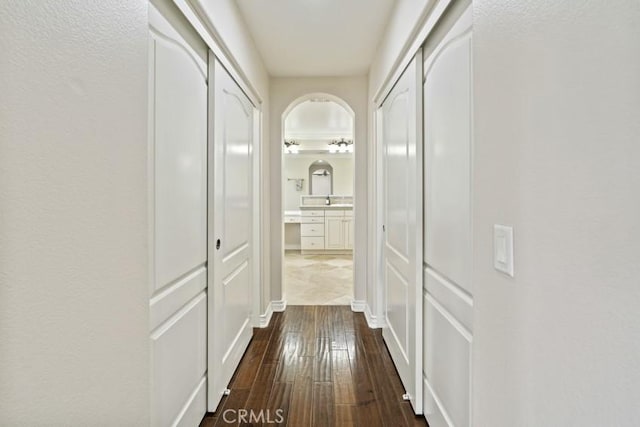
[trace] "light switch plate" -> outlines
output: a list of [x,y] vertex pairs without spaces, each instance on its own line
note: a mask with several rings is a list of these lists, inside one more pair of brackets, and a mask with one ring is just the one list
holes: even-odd
[[494,224],[494,268],[512,277],[514,276],[514,262],[513,239],[513,228],[508,226]]

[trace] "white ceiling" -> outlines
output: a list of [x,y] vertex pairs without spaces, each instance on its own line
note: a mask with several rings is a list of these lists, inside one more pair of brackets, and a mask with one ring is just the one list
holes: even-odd
[[353,139],[353,119],[349,113],[341,106],[333,101],[325,102],[315,102],[310,100],[301,103],[292,109],[285,119],[285,139],[304,140],[330,140],[343,138],[348,139]]
[[395,0],[237,0],[238,5],[269,72],[272,76],[332,76],[361,75],[367,73],[382,35]]

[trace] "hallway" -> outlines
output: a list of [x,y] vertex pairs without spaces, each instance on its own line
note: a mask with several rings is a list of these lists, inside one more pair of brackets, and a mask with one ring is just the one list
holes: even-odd
[[[268,328],[254,330],[253,339],[231,381],[231,394],[223,399],[216,413],[207,415],[201,423],[201,427],[211,427],[225,425],[238,425],[239,409],[245,409],[259,416],[259,411],[268,409],[272,421],[283,421],[274,425],[298,427],[311,426],[427,426],[423,417],[415,417],[409,403],[402,400],[403,389],[379,330],[369,329],[362,313],[353,313],[347,306],[289,306],[284,313],[275,313]],[[278,419],[276,409],[282,409],[282,420]]]
[[0,427],[49,426],[207,427],[224,425],[497,427],[640,426],[640,30],[640,0],[591,1],[487,0],[162,0],[40,1],[2,0],[0,8]]

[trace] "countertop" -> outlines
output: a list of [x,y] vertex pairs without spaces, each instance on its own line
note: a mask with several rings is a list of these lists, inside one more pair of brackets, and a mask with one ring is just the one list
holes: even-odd
[[349,210],[353,209],[353,205],[351,204],[333,204],[331,205],[312,205],[300,206],[299,208],[302,210]]

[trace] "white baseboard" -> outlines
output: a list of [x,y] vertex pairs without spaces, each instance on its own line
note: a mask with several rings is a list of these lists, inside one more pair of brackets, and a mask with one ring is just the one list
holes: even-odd
[[372,314],[371,310],[368,304],[365,304],[364,311],[365,318],[369,327],[373,329],[380,328],[382,327],[376,316]]
[[277,301],[272,301],[270,304],[272,308],[273,312],[281,312],[285,311],[287,304],[285,299]]
[[351,303],[351,310],[354,312],[364,312],[365,310],[366,305],[366,301],[360,300],[352,300]]
[[351,310],[354,312],[363,312],[368,325],[370,328],[375,329],[383,326],[378,322],[377,316],[373,315],[367,302],[363,300],[351,300]]
[[269,304],[264,314],[259,315],[259,327],[261,328],[265,328],[269,325],[273,312],[272,303],[269,303]]

